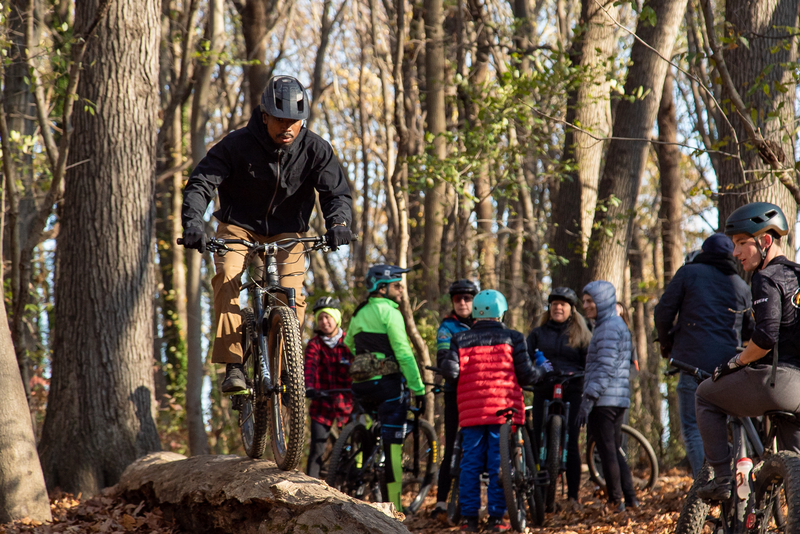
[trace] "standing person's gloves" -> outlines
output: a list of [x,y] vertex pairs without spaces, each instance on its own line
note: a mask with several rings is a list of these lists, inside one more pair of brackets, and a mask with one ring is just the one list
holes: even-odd
[[420,395],[416,395],[415,398],[416,407],[421,411],[419,412],[425,412],[426,405],[426,401],[425,396],[424,394]]
[[577,418],[577,422],[579,427],[583,427],[587,424],[588,420],[588,416],[592,409],[595,403],[595,401],[587,397],[583,397],[579,410]]
[[352,238],[352,234],[349,228],[343,225],[335,225],[329,229],[325,235],[328,246],[333,250],[337,250],[338,246],[349,244]]
[[714,371],[712,375],[712,379],[715,383],[719,378],[726,375],[731,374],[747,366],[739,360],[740,355],[738,354],[727,362],[717,367]]
[[535,362],[534,362],[537,367],[542,367],[546,373],[553,372],[553,366],[551,362],[545,358],[541,351],[537,350],[534,354],[535,356]]
[[201,254],[205,252],[206,246],[206,237],[205,233],[201,228],[193,227],[187,227],[183,233],[183,245],[185,248],[198,250]]

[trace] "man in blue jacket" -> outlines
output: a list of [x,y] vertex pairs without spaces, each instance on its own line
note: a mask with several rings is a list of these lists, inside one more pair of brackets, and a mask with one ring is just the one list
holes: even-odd
[[[737,273],[731,239],[723,234],[713,234],[702,244],[702,252],[694,257],[692,262],[681,267],[668,285],[655,310],[655,322],[663,354],[709,372],[728,360],[743,340],[749,340],[753,325],[750,311],[751,303],[750,289]],[[681,372],[677,388],[682,435],[693,474],[696,477],[703,465],[703,445],[695,414],[695,396],[698,385],[690,375]]]
[[[219,206],[214,216],[219,220],[216,237],[263,243],[301,235],[307,231],[317,192],[326,224],[328,243],[333,247],[349,243],[352,200],[347,178],[330,145],[320,137],[302,126],[309,113],[309,99],[301,83],[291,76],[276,76],[269,80],[262,96],[260,108],[255,109],[246,127],[230,133],[212,148],[194,169],[184,191],[182,214],[184,246],[204,252],[206,243],[203,216],[217,189],[219,194]],[[230,245],[232,253],[214,256],[216,273],[213,280],[216,333],[212,357],[212,363],[226,364],[226,376],[220,389],[227,394],[247,393],[242,364],[241,323],[239,307],[240,279],[245,247]],[[305,269],[302,244],[279,252],[277,259],[282,285],[295,288],[297,314],[300,325],[304,322],[305,301],[302,292]]]

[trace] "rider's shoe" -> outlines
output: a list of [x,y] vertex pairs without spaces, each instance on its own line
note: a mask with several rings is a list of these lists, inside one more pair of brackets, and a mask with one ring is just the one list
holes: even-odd
[[625,503],[626,509],[633,510],[637,510],[640,508],[640,504],[639,500],[635,497],[627,498],[626,496],[625,501]]
[[565,510],[570,513],[575,512],[579,512],[583,510],[583,506],[577,499],[573,498],[569,498],[565,506]]
[[724,477],[715,477],[697,489],[697,495],[702,499],[708,501],[716,501],[720,502],[729,500],[731,496],[732,476],[726,476]]
[[464,517],[461,525],[460,532],[480,532],[479,524],[479,520],[477,516],[471,517]]
[[607,502],[606,507],[608,513],[621,513],[625,511],[626,505],[624,500],[618,501],[611,500]]
[[510,532],[511,528],[509,524],[505,522],[502,517],[496,517],[490,516],[488,520],[487,527],[490,532]]
[[226,373],[225,378],[221,385],[221,391],[226,394],[232,395],[245,394],[247,393],[247,387],[244,372],[243,364],[232,364],[230,363],[226,365]]
[[447,516],[446,503],[437,503],[435,507],[432,511],[430,515],[431,519],[446,523],[447,521]]

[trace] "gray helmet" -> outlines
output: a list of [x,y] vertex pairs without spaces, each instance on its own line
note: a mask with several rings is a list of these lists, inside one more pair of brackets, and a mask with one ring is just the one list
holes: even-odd
[[552,303],[554,301],[563,301],[569,303],[574,309],[577,305],[578,298],[575,292],[571,289],[567,287],[555,287],[551,292],[548,298],[548,303]]
[[309,114],[309,100],[304,87],[296,78],[289,76],[274,76],[268,81],[261,98],[261,110],[271,116],[283,119],[306,120]]
[[744,234],[755,237],[763,234],[770,230],[774,230],[779,236],[786,236],[789,232],[787,221],[781,209],[776,205],[764,202],[756,202],[748,204],[737,209],[727,218],[725,226],[725,235],[732,236],[738,234]]
[[341,309],[339,300],[329,296],[325,296],[318,299],[313,305],[312,312],[315,313],[319,310],[325,308],[331,308],[339,310]]

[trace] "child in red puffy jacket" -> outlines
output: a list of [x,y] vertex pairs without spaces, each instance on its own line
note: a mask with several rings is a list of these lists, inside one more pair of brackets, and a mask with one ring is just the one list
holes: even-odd
[[459,494],[464,532],[478,532],[478,514],[481,502],[480,491],[480,476],[486,466],[489,472],[488,505],[490,530],[497,532],[509,530],[509,526],[503,519],[506,509],[505,497],[499,481],[500,454],[499,449],[499,428],[506,418],[496,416],[496,411],[510,407],[517,408],[513,423],[520,425],[524,424],[524,406],[521,386],[536,383],[552,367],[546,360],[540,365],[534,366],[529,357],[524,336],[519,332],[506,328],[501,321],[508,308],[505,297],[499,291],[488,290],[478,293],[473,300],[473,318],[477,320],[471,330],[454,334],[451,339],[450,348],[437,362],[447,380],[456,385],[459,419],[462,435],[462,455]]

